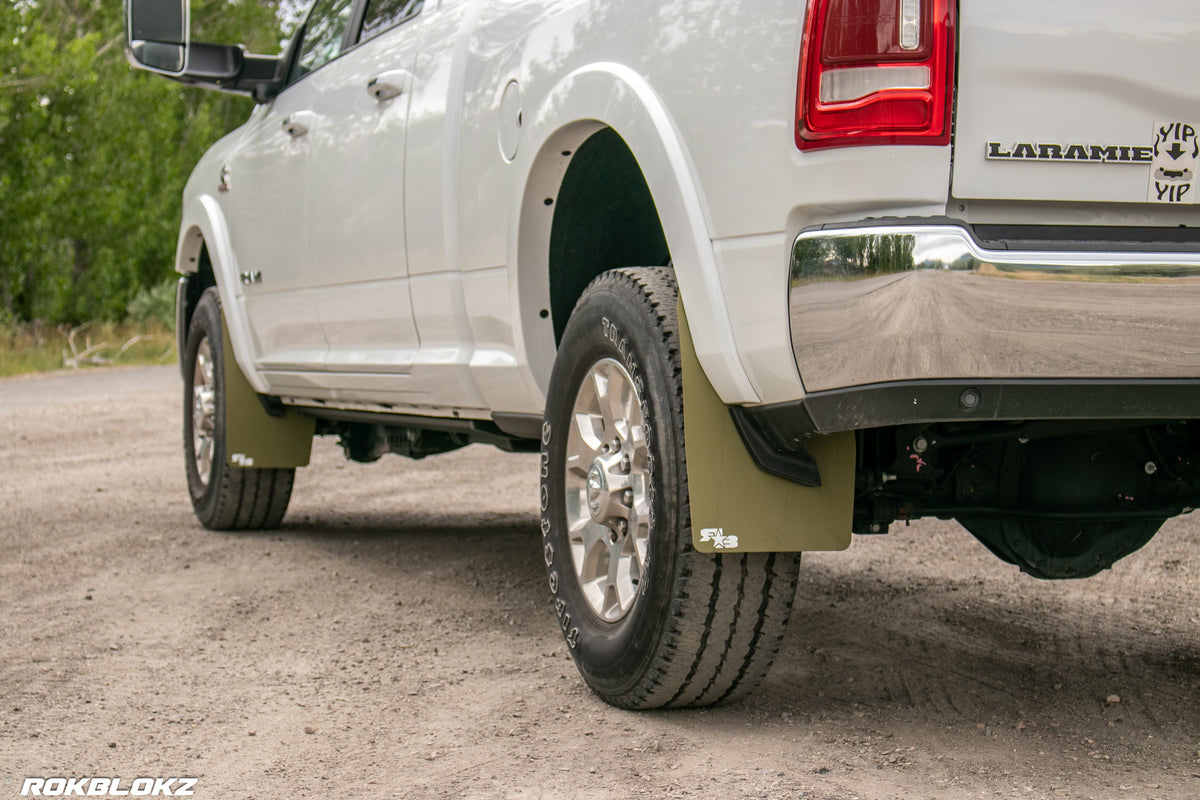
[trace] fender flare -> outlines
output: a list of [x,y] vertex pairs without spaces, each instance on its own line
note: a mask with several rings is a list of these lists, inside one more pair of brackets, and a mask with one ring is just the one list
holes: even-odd
[[624,140],[641,169],[656,206],[673,260],[681,300],[694,324],[693,334],[700,365],[719,396],[727,404],[754,404],[761,401],[740,361],[711,236],[707,210],[690,157],[671,117],[661,100],[641,74],[621,64],[601,62],[582,67],[561,79],[529,115],[530,125],[516,161],[525,175],[510,206],[508,263],[518,265],[510,273],[510,300],[521,316],[513,332],[519,360],[525,367],[527,380],[544,399],[556,348],[551,330],[539,318],[538,309],[550,307],[547,267],[553,210],[544,201],[556,195],[569,161],[560,154],[576,146],[602,127],[610,127]]
[[268,387],[254,368],[254,355],[250,346],[251,337],[238,277],[238,262],[234,253],[225,216],[217,200],[209,195],[198,195],[187,200],[183,209],[183,216],[176,254],[176,271],[185,275],[198,272],[200,250],[206,246],[220,296],[235,360],[250,386],[258,393],[268,393]]

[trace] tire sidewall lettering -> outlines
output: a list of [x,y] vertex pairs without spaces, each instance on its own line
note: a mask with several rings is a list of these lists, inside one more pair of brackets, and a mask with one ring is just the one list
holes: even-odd
[[[657,447],[672,445],[669,436],[662,442],[657,435],[658,412],[671,415],[670,399],[662,391],[669,386],[671,373],[662,374],[672,356],[660,352],[661,331],[643,309],[638,286],[626,287],[599,286],[581,299],[562,339],[549,390],[541,441],[541,524],[544,543],[555,545],[545,553],[553,611],[572,656],[588,680],[625,682],[620,676],[640,673],[660,627],[664,603],[669,602],[670,576],[659,572],[671,569],[674,535],[658,533],[660,517],[671,523],[672,515],[662,517],[659,469],[663,462]],[[646,479],[651,535],[634,604],[623,618],[613,623],[600,619],[590,606],[579,583],[566,524],[565,461],[567,443],[572,440],[573,408],[582,382],[594,364],[608,357],[623,366],[637,395],[647,448]]]
[[[653,422],[654,418],[649,405],[649,397],[636,353],[629,343],[629,339],[621,331],[618,325],[610,320],[606,315],[601,320],[601,331],[604,338],[609,341],[616,350],[620,361],[628,372],[638,395],[640,408],[644,422],[644,429],[647,445],[651,449],[650,462],[653,463]],[[652,501],[655,483],[652,478],[649,482]]]

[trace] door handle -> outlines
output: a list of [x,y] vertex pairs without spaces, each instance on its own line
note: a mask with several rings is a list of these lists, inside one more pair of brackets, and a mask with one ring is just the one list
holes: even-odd
[[409,90],[412,80],[412,73],[407,70],[391,70],[383,73],[370,80],[367,85],[367,93],[378,102],[384,102],[394,99]]
[[315,114],[310,111],[301,111],[288,115],[282,122],[282,127],[283,131],[293,138],[297,138],[306,134],[313,123],[315,119]]

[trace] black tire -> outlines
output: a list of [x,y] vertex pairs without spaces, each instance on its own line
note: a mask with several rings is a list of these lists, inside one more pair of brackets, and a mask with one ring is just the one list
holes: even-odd
[[[295,469],[262,469],[237,467],[228,463],[225,437],[227,412],[224,381],[223,329],[220,300],[216,288],[208,288],[195,308],[189,327],[184,357],[184,446],[189,493],[196,516],[205,527],[214,530],[263,530],[279,527],[287,508],[293,485]],[[197,452],[208,455],[208,459],[197,459]],[[194,435],[198,426],[202,430],[200,438]],[[199,376],[201,392],[196,391]],[[206,470],[201,461],[208,461]]]
[[[632,268],[605,272],[586,288],[564,332],[550,384],[542,439],[541,528],[553,606],[573,659],[588,685],[605,701],[622,708],[707,706],[739,698],[759,685],[780,647],[795,592],[799,554],[702,554],[693,549],[683,435],[683,404],[675,284],[669,268]],[[612,383],[626,383],[636,391],[637,404],[620,405],[627,425],[614,424],[614,430],[644,428],[645,456],[627,456],[613,469],[612,453],[629,446],[642,451],[637,435],[617,436],[601,450],[587,451],[589,441],[607,440],[608,431],[589,438],[585,430],[602,430],[609,424],[588,412],[593,386],[603,386],[611,410]],[[613,480],[625,481],[623,468],[639,473],[640,495],[612,491]],[[633,526],[645,531],[643,560],[626,542],[634,536]],[[626,575],[637,575],[631,595],[623,601],[620,589]],[[581,489],[580,476],[588,461],[579,450],[597,453]],[[614,572],[611,565],[623,557],[629,563]],[[593,577],[607,569],[612,580]]]

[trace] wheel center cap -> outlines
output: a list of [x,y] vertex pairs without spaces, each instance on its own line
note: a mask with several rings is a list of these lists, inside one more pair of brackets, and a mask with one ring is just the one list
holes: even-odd
[[607,484],[604,470],[599,463],[593,463],[587,474],[587,497],[589,509],[593,518],[598,520],[601,515],[604,497],[607,492]]

